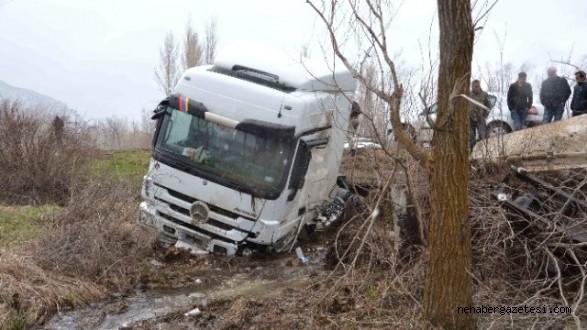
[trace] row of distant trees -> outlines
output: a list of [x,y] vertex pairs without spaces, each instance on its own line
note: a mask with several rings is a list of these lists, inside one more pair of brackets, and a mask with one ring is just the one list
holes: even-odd
[[203,34],[200,34],[192,25],[191,18],[186,24],[185,30],[182,36],[177,38],[171,30],[166,35],[163,44],[160,50],[160,61],[158,65],[155,69],[155,80],[166,96],[171,94],[182,72],[189,68],[200,65],[213,63],[216,56],[216,52],[218,43],[217,22],[215,18],[211,18],[205,27]]
[[150,147],[156,122],[150,119],[151,113],[144,108],[139,119],[127,119],[114,116],[109,117],[96,121],[89,122],[86,127],[93,143],[96,147],[106,149],[146,149]]

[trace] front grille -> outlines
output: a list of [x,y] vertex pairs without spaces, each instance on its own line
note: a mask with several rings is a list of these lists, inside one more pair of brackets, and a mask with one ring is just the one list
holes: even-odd
[[[222,233],[215,232],[211,232],[209,226],[216,228],[223,231],[230,231],[235,230],[239,232],[238,236],[242,238],[250,235],[248,229],[239,229],[236,220],[240,215],[209,204],[207,204],[211,211],[210,218],[205,222],[206,226],[195,225],[188,222],[183,221],[185,218],[169,214],[163,210],[157,212],[158,215],[186,229],[189,229],[200,233],[203,235],[229,243],[236,243],[235,238],[224,237]],[[184,201],[190,205],[196,201],[196,199],[176,191],[157,184],[160,190],[164,189],[173,199],[160,194],[156,194],[155,199],[167,205],[169,209],[182,215],[191,218],[189,210],[184,203],[179,203],[177,199]],[[224,222],[230,219],[235,221],[234,224]],[[217,215],[224,215],[220,220]],[[255,222],[250,218],[244,218],[246,219]],[[228,234],[225,236],[233,236]]]
[[[251,221],[255,221],[255,219],[250,217],[244,216],[227,210],[207,203],[210,210],[218,214],[234,219],[241,217]],[[167,190],[168,193],[172,196],[190,203],[194,203],[197,199],[160,185],[156,185],[159,187]]]
[[[179,220],[167,214],[157,211],[157,214],[162,217],[181,226],[192,230],[198,232],[202,234],[211,237],[212,239],[216,239],[232,244],[239,243],[222,236],[193,225]],[[219,227],[217,221],[209,219],[208,223],[214,226]],[[236,229],[221,223],[222,226],[229,227],[224,230]]]

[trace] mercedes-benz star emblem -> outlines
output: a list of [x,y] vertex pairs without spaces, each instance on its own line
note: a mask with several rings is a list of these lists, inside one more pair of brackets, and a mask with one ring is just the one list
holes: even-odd
[[204,223],[208,220],[209,216],[209,209],[205,202],[199,201],[195,201],[190,208],[190,215],[196,224],[200,224]]

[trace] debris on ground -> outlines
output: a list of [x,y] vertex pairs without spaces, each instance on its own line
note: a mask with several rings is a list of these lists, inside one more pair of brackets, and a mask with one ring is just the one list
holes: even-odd
[[199,308],[194,308],[196,309],[193,309],[184,314],[187,317],[194,317],[198,316],[202,313]]

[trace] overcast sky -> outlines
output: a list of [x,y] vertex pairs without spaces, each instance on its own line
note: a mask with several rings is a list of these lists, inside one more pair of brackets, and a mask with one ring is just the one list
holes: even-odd
[[[195,28],[202,32],[212,16],[218,21],[219,49],[234,42],[247,40],[281,49],[294,55],[298,53],[302,44],[310,42],[315,46],[324,40],[323,29],[305,0],[158,0],[104,0],[100,1],[78,0],[11,0],[0,5],[0,79],[16,86],[32,89],[63,101],[88,119],[116,116],[128,118],[138,117],[142,108],[152,109],[164,95],[157,87],[154,77],[154,67],[158,64],[159,50],[167,31],[173,31],[179,37],[190,17]],[[542,75],[551,60],[565,58],[572,52],[572,60],[577,61],[587,54],[587,0],[500,0],[491,15],[475,46],[475,61],[480,63],[497,61],[500,55],[496,39],[505,37],[504,60],[518,66],[525,62],[533,63],[531,75]],[[427,44],[430,23],[436,28],[435,11],[436,0],[404,0],[392,26],[395,50],[400,51],[409,59],[419,57],[419,43]],[[312,51],[313,55],[320,51],[315,47]]]

